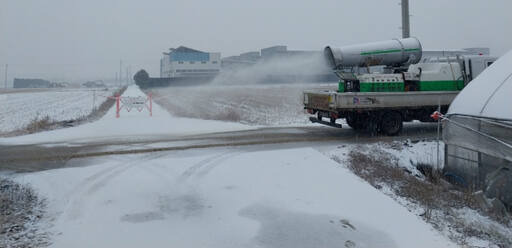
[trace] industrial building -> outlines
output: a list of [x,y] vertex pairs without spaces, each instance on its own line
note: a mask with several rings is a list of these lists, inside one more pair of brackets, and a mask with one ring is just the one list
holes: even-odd
[[222,69],[237,68],[255,64],[261,61],[265,62],[274,59],[284,60],[289,59],[296,57],[301,56],[307,57],[322,56],[322,52],[320,51],[292,50],[288,50],[287,46],[282,45],[278,45],[261,49],[260,51],[255,51],[243,53],[238,56],[231,56],[222,58]]
[[13,88],[50,88],[51,86],[51,82],[46,80],[40,79],[25,79],[15,78],[13,82]]
[[[294,50],[288,50],[287,46],[279,45],[261,49],[260,51],[255,51],[243,53],[238,56],[231,56],[222,59],[222,70],[227,71],[236,71],[256,65],[260,66],[257,70],[264,74],[258,76],[261,79],[259,83],[270,83],[315,82],[335,82],[338,80],[334,73],[325,65],[321,64],[322,60],[322,51],[316,51]],[[273,68],[273,70],[268,69]]]
[[238,69],[255,64],[261,60],[261,56],[259,51],[251,51],[253,52],[249,52],[243,53],[238,56],[231,56],[223,58],[222,57],[222,62],[221,66],[223,70],[234,70]]
[[221,64],[220,58],[222,54],[218,53],[210,53],[197,50],[182,46],[169,49],[169,52],[165,52],[160,62],[160,78],[176,78],[199,77],[215,77],[220,72]]
[[262,59],[267,60],[278,58],[278,59],[283,58],[292,58],[298,56],[319,56],[319,58],[322,54],[321,50],[316,51],[296,50],[288,50],[287,46],[283,46],[281,45],[279,46],[275,46],[261,49],[261,55]]

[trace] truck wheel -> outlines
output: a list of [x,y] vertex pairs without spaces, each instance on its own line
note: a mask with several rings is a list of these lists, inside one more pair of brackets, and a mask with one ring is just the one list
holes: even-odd
[[364,128],[364,126],[360,119],[353,115],[349,115],[346,117],[346,121],[348,125],[349,126],[353,129],[356,130],[360,130]]
[[391,136],[397,135],[402,129],[403,125],[403,121],[402,116],[399,112],[394,111],[390,111],[383,114],[381,120],[380,130],[385,134]]
[[435,121],[431,116],[431,114],[437,109],[424,109],[419,113],[419,117],[418,119],[422,122],[435,122]]

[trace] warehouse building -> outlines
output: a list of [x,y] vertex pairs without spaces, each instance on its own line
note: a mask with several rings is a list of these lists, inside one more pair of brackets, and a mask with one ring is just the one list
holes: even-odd
[[259,62],[261,58],[260,53],[259,51],[255,51],[253,52],[249,52],[243,53],[238,56],[231,56],[223,58],[222,57],[222,62],[221,66],[223,70],[235,70],[243,68],[249,66],[254,65]]
[[271,60],[280,60],[284,61],[302,56],[302,59],[306,59],[310,57],[317,57],[322,56],[322,51],[289,50],[288,50],[287,46],[282,45],[278,45],[261,49],[260,51],[255,51],[243,53],[237,56],[231,56],[222,58],[222,67],[227,69],[245,67],[243,66],[253,65],[259,62],[265,62]]
[[326,65],[322,64],[322,51],[289,50],[287,46],[281,45],[275,46],[264,48],[259,51],[255,51],[243,53],[237,56],[231,56],[222,59],[222,70],[227,71],[235,71],[249,69],[253,69],[259,71],[260,83],[283,83],[306,82],[310,83],[315,82],[337,82],[338,78]]
[[261,55],[262,59],[266,60],[275,59],[289,59],[300,56],[322,56],[323,52],[319,50],[317,51],[295,50],[288,50],[287,46],[285,46],[279,45],[261,49]]
[[50,88],[51,86],[51,82],[46,80],[40,79],[28,79],[22,78],[24,79],[19,78],[15,78],[13,82],[13,88]]
[[221,54],[219,53],[210,53],[197,50],[182,46],[175,48],[171,48],[169,52],[163,53],[163,56],[160,62],[160,78],[175,78],[198,77],[215,77],[220,72],[221,64],[220,58]]

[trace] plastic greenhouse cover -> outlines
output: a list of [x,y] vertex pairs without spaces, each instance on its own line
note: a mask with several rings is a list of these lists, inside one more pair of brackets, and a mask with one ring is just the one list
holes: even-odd
[[512,52],[511,50],[494,63],[466,86],[451,104],[448,114],[462,114],[482,116],[495,118],[512,119]]

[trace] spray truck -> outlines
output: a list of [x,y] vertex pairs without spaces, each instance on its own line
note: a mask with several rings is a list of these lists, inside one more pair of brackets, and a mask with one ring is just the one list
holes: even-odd
[[309,121],[334,127],[341,128],[343,125],[336,123],[337,119],[345,119],[348,126],[356,130],[364,130],[374,133],[382,133],[388,135],[397,135],[401,130],[404,122],[416,120],[423,122],[435,121],[429,116],[435,111],[445,112],[456,95],[475,77],[497,59],[486,55],[467,55],[459,56],[422,58],[422,46],[419,40],[415,38],[406,38],[335,48],[328,46],[324,49],[324,57],[333,71],[340,79],[337,89],[327,90],[308,90],[303,92],[304,109],[312,116]]

